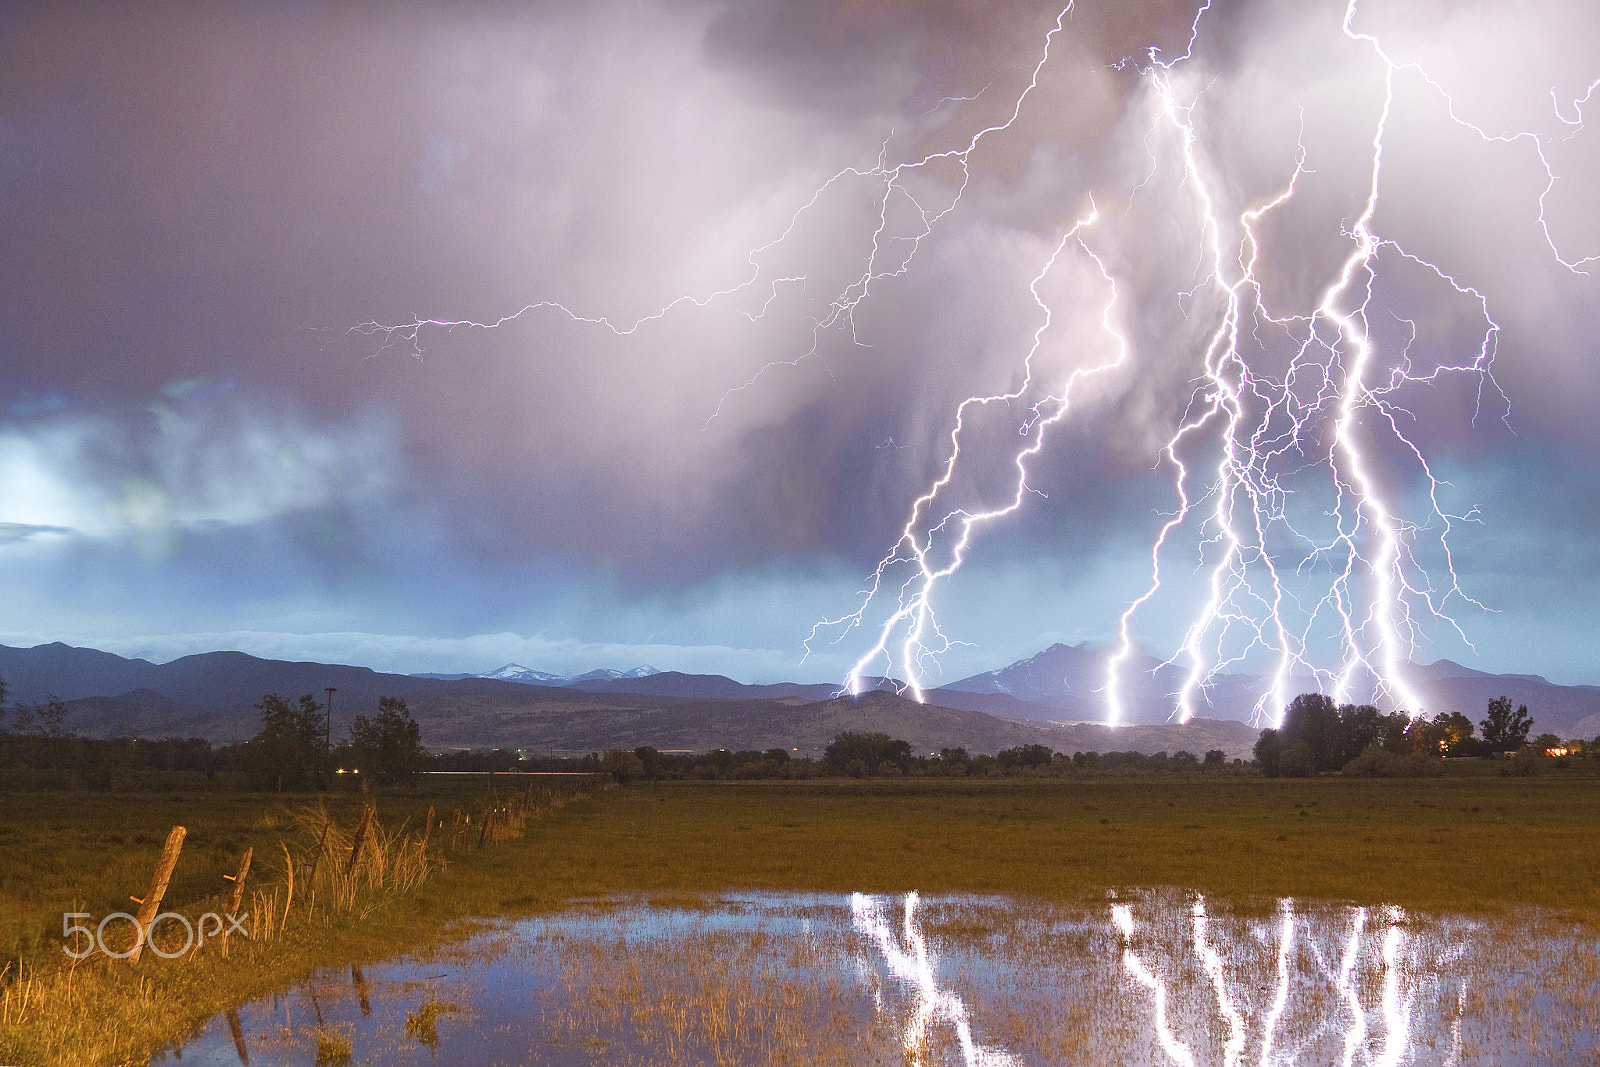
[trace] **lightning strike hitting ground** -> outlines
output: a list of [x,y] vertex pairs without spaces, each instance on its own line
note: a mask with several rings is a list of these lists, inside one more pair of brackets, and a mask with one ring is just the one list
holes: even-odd
[[[898,661],[906,667],[908,689],[917,701],[923,698],[919,666],[922,659],[951,646],[939,628],[931,605],[934,588],[961,566],[977,528],[1019,511],[1028,493],[1028,462],[1043,449],[1046,430],[1067,415],[1074,386],[1083,378],[1120,366],[1126,356],[1127,344],[1111,321],[1116,302],[1116,285],[1104,264],[1077,235],[1097,220],[1093,213],[1067,231],[1030,285],[1030,293],[1042,313],[1042,321],[1034,334],[1033,345],[1023,362],[1023,381],[1015,391],[966,399],[958,408],[951,436],[951,451],[942,477],[915,502],[896,549],[879,564],[863,605],[853,615],[820,623],[811,631],[814,640],[822,627],[843,625],[848,630],[860,625],[864,612],[892,567],[903,562],[913,562],[914,570],[900,587],[898,606],[880,628],[877,643],[862,656],[846,678],[845,689],[854,695],[862,690],[866,670],[885,653],[897,630],[905,628]],[[1035,391],[1034,359],[1051,324],[1051,312],[1038,287],[1054,268],[1063,251],[1074,241],[1103,277],[1110,293],[1102,315],[1102,325],[1115,342],[1115,358],[1071,375],[1058,395],[1047,395],[1030,403],[1025,398]],[[961,455],[961,441],[969,408],[1013,404],[1023,407],[1018,434],[1033,439],[1014,456],[1015,484],[1010,501],[1001,507],[978,511],[957,510],[946,514],[935,526],[922,531],[924,519],[955,475]],[[935,546],[940,534],[948,536],[948,547]],[[945,563],[934,563],[936,547],[944,554]]]
[[[1356,70],[1381,100],[1371,114],[1348,109],[1370,132],[1358,161],[1364,177],[1353,215],[1328,234],[1344,251],[1308,288],[1319,295],[1300,306],[1271,306],[1269,275],[1318,270],[1264,238],[1264,224],[1295,206],[1305,177],[1346,158],[1317,159],[1304,139],[1281,159],[1273,193],[1248,200],[1209,121],[1217,75],[1203,61],[1211,4],[1196,8],[1185,51],[1168,61],[1153,47],[1142,64],[1125,58],[1107,68],[1138,75],[1131,105],[1145,107],[1150,170],[1125,187],[1084,190],[1091,209],[1061,231],[1027,287],[1039,320],[1009,389],[975,393],[956,404],[938,476],[912,501],[897,541],[872,571],[855,610],[817,623],[804,643],[807,656],[822,639],[836,645],[859,630],[873,636],[844,678],[845,690],[859,693],[879,670],[921,701],[936,658],[959,643],[934,611],[939,592],[969,558],[979,532],[1020,516],[1031,494],[1030,471],[1088,379],[1124,383],[1148,358],[1126,330],[1100,204],[1133,208],[1153,197],[1175,210],[1198,254],[1194,286],[1171,293],[1194,335],[1164,338],[1161,345],[1184,355],[1193,392],[1154,462],[1172,475],[1173,510],[1152,530],[1148,582],[1120,614],[1106,651],[1105,721],[1126,722],[1125,677],[1135,659],[1140,621],[1168,591],[1175,554],[1186,551],[1204,590],[1171,660],[1188,668],[1171,701],[1171,717],[1183,722],[1202,710],[1221,672],[1268,663],[1253,713],[1257,722],[1277,722],[1295,686],[1313,685],[1337,699],[1373,699],[1416,716],[1426,711],[1407,671],[1434,626],[1470,642],[1452,612],[1486,608],[1461,587],[1450,542],[1451,530],[1478,517],[1472,508],[1451,507],[1418,439],[1414,398],[1460,381],[1476,395],[1476,412],[1509,422],[1510,404],[1492,375],[1500,328],[1481,289],[1382,231],[1384,159],[1397,100],[1410,88],[1443,105],[1451,123],[1504,150],[1533,153],[1546,181],[1530,195],[1549,253],[1567,270],[1583,276],[1600,258],[1562,248],[1546,209],[1561,179],[1538,132],[1491,132],[1467,118],[1441,81],[1417,64],[1394,60],[1382,40],[1361,28],[1355,0],[1346,5],[1334,46],[1357,55]],[[705,295],[677,297],[648,315],[626,321],[542,300],[492,322],[420,317],[399,325],[361,324],[351,331],[422,353],[427,330],[496,329],[544,310],[627,337],[679,310],[727,303],[758,320],[806,276],[769,269],[770,255],[801,232],[827,198],[851,189],[868,197],[875,213],[858,271],[810,319],[810,346],[766,363],[710,406],[708,424],[773,369],[825,358],[825,338],[847,350],[867,348],[856,314],[884,280],[906,276],[923,247],[962,209],[977,162],[1024,119],[1049,121],[1030,111],[1058,38],[1070,31],[1073,5],[1066,5],[1044,37],[1038,60],[1004,118],[941,150],[894,162],[894,134],[882,142],[876,164],[839,168],[790,214],[781,232],[746,255],[746,268],[732,284]],[[1419,319],[1388,279],[1399,271],[1419,274],[1437,288],[1426,299],[1456,301],[1482,319],[1481,339],[1458,355],[1418,356]],[[993,435],[997,422],[1016,435],[999,505],[984,508],[950,501],[980,472],[968,470],[975,435]],[[1073,298],[1101,308],[1097,335],[1065,336],[1052,328],[1062,299],[1041,289],[1070,263],[1084,279]],[[1555,118],[1576,137],[1599,80],[1569,103],[1550,93]],[[947,96],[926,113],[961,108],[977,96]],[[1046,371],[1043,356],[1065,353],[1076,369]],[[955,167],[954,181],[935,181],[935,167]]]
[[[1485,607],[1461,589],[1448,536],[1454,525],[1476,519],[1474,511],[1453,512],[1441,503],[1441,482],[1408,434],[1407,390],[1434,386],[1449,376],[1475,380],[1479,406],[1491,395],[1509,418],[1509,403],[1491,375],[1499,327],[1480,291],[1377,231],[1385,145],[1399,75],[1409,71],[1446,101],[1451,118],[1490,142],[1532,144],[1548,180],[1538,195],[1539,224],[1554,256],[1578,273],[1597,259],[1565,257],[1551,233],[1544,206],[1558,179],[1536,134],[1493,135],[1459,117],[1454,100],[1420,67],[1395,63],[1377,38],[1356,29],[1357,4],[1344,9],[1343,35],[1369,48],[1382,88],[1382,105],[1372,125],[1367,184],[1360,212],[1341,232],[1349,248],[1313,308],[1278,312],[1267,306],[1262,276],[1261,220],[1292,201],[1308,160],[1303,143],[1280,193],[1229,218],[1195,113],[1206,104],[1202,75],[1187,77],[1209,4],[1199,7],[1185,54],[1164,63],[1153,50],[1144,75],[1159,123],[1151,137],[1168,148],[1203,249],[1206,277],[1181,299],[1215,321],[1199,356],[1198,386],[1186,414],[1161,454],[1172,471],[1177,510],[1155,531],[1149,584],[1119,617],[1104,688],[1107,722],[1123,722],[1122,677],[1135,649],[1134,620],[1162,588],[1163,555],[1178,532],[1193,528],[1207,591],[1175,655],[1190,664],[1172,715],[1185,722],[1219,673],[1264,652],[1274,664],[1254,711],[1257,722],[1277,722],[1295,684],[1309,680],[1338,699],[1371,695],[1415,716],[1425,711],[1405,672],[1424,636],[1423,617],[1449,627],[1471,645],[1450,613],[1453,606]],[[855,693],[874,664],[904,677],[909,695],[921,700],[927,659],[953,644],[933,615],[933,591],[962,565],[976,527],[1017,512],[1027,489],[1026,464],[1042,447],[1043,431],[1066,414],[1070,382],[1049,414],[1023,423],[1034,439],[1016,452],[1017,492],[1010,504],[988,512],[936,512],[934,504],[956,476],[968,407],[1018,399],[1019,394],[972,397],[958,405],[944,474],[915,502],[896,548],[880,562],[856,612],[818,625],[853,630],[902,564],[911,568],[876,640],[848,674],[845,688]],[[1481,342],[1464,358],[1417,367],[1409,343],[1391,351],[1372,336],[1380,274],[1388,260],[1419,266],[1480,309],[1485,324]],[[1410,476],[1425,485],[1427,505],[1409,516],[1386,487]],[[1415,463],[1412,471],[1380,470],[1380,443]],[[1598,82],[1563,115],[1560,120],[1576,127]],[[1025,389],[1030,385],[1043,331],[1023,359]],[[940,534],[949,542],[940,565],[929,562]],[[1339,650],[1330,667],[1318,652],[1330,639]],[[1423,565],[1424,541],[1435,558],[1436,575]],[[1118,333],[1119,357],[1098,371],[1121,365],[1127,344]],[[1127,195],[1140,196],[1159,166]],[[1320,513],[1297,503],[1321,496]]]

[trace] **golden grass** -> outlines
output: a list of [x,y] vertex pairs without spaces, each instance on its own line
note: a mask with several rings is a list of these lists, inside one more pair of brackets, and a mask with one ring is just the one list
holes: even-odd
[[850,892],[976,892],[1068,900],[1116,886],[1178,886],[1236,900],[1285,896],[1442,910],[1531,905],[1600,910],[1600,853],[1592,831],[1600,822],[1600,779],[1555,777],[1379,780],[1156,779],[711,783],[637,785],[613,791],[573,816],[532,826],[525,846],[546,857],[526,904],[553,905],[569,898],[620,892],[714,892],[732,888]]
[[[94,954],[80,962],[68,959],[47,939],[0,967],[0,1063],[96,1064],[141,1063],[165,1041],[250,996],[274,988],[323,963],[344,962],[367,953],[387,954],[440,934],[439,916],[470,914],[452,906],[447,895],[428,894],[428,880],[449,864],[460,864],[468,881],[479,844],[509,840],[535,812],[554,810],[553,793],[564,806],[573,791],[571,786],[520,789],[506,797],[468,803],[479,810],[477,837],[450,845],[425,818],[405,819],[392,828],[373,816],[358,854],[354,849],[362,799],[322,800],[261,814],[235,811],[233,829],[280,836],[271,848],[257,846],[246,894],[249,937],[214,938],[171,960],[149,953],[135,966]],[[193,897],[182,891],[195,883],[175,877],[163,907],[199,923],[202,914],[224,908],[223,891]],[[123,906],[95,885],[97,907],[62,894],[29,901],[33,913],[88,912],[96,919]],[[201,829],[189,839],[204,842],[209,830],[196,798],[172,798],[170,809]],[[169,954],[179,952],[185,936],[181,924],[169,921],[159,926],[151,943]],[[338,1064],[339,1034],[318,1036],[318,1063]],[[132,943],[131,925],[107,927],[107,948],[119,952]],[[88,861],[81,875],[87,885],[106,880]],[[127,885],[132,876],[121,862],[113,876]],[[36,829],[45,839],[54,829],[45,815]],[[49,883],[58,872],[46,864],[37,880]]]
[[549,997],[544,1017],[545,1039],[560,1048],[586,1049],[603,1055],[607,1062],[743,1064],[855,1064],[863,1061],[863,1045],[876,1044],[880,1051],[892,1047],[853,993],[851,975],[821,947],[803,942],[778,942],[762,933],[699,931],[682,937],[653,939],[621,948],[619,940],[603,936],[555,942],[561,973],[560,995]]
[[[1064,902],[1123,886],[1176,886],[1243,903],[1266,895],[1469,912],[1531,903],[1592,916],[1600,911],[1599,781],[1553,774],[1534,778],[1273,781],[1244,779],[936,780],[652,784],[608,790],[573,806],[542,794],[513,811],[505,779],[493,801],[439,793],[380,797],[381,817],[355,869],[345,865],[363,797],[333,796],[324,807],[283,807],[261,798],[21,796],[0,836],[0,887],[7,955],[0,962],[0,1063],[134,1063],[208,1016],[322,966],[370,961],[450,936],[450,920],[557,908],[574,898],[639,893],[678,898],[733,889],[1000,894]],[[60,914],[72,910],[102,916],[142,889],[165,831],[178,822],[191,832],[167,899],[171,908],[193,915],[216,906],[244,846],[257,850],[247,898],[254,938],[206,946],[191,958],[114,967],[97,958],[69,967],[60,955]]]
[[[922,901],[911,920],[900,897],[873,901],[881,925],[852,919],[840,906],[771,899],[746,907],[704,900],[695,908],[584,908],[549,920],[468,975],[492,985],[495,970],[554,971],[560,983],[521,1011],[484,1019],[486,1029],[535,1023],[533,1033],[562,1051],[585,1052],[606,1063],[675,1064],[949,1063],[963,1022],[970,1041],[1027,1062],[1106,1063],[1170,1062],[1158,1038],[1153,990],[1133,976],[1129,954],[1161,985],[1168,1027],[1200,1063],[1255,1062],[1270,1048],[1297,1050],[1301,1062],[1336,1062],[1349,1033],[1365,1034],[1374,1054],[1397,1037],[1390,1024],[1401,1019],[1407,1048],[1456,1046],[1456,1062],[1501,1062],[1528,1052],[1532,1062],[1589,1062],[1600,1030],[1600,969],[1595,925],[1575,927],[1545,914],[1479,922],[1316,903],[1241,915],[1212,900],[1197,921],[1192,894],[1166,891],[1122,894],[1132,919],[1132,937],[1122,938],[1103,901],[1079,904],[972,897]],[[731,928],[715,910],[748,912]],[[1222,961],[1215,977],[1206,971],[1204,952]],[[924,957],[935,964],[925,975],[910,970]]]

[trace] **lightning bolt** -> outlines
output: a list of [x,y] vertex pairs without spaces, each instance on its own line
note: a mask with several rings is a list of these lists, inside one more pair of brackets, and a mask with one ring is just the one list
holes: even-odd
[[[882,280],[906,275],[928,236],[959,206],[970,183],[972,158],[987,140],[1012,128],[1037,89],[1039,76],[1050,59],[1051,47],[1074,6],[1069,1],[1046,34],[1043,52],[1005,120],[972,132],[965,145],[933,152],[900,163],[889,163],[893,133],[880,146],[875,164],[866,167],[846,166],[828,177],[795,209],[779,234],[747,253],[743,279],[708,293],[679,295],[653,311],[632,319],[576,309],[565,303],[546,300],[527,304],[513,313],[487,320],[413,317],[410,321],[386,324],[371,320],[346,328],[346,334],[378,339],[373,355],[403,343],[418,360],[424,356],[423,336],[428,332],[483,331],[500,329],[544,310],[579,324],[599,327],[625,338],[688,307],[703,309],[766,289],[759,309],[740,312],[751,321],[762,319],[778,298],[781,286],[807,281],[805,274],[767,278],[761,261],[792,238],[832,192],[860,185],[869,189],[877,218],[860,272],[842,287],[811,321],[811,346],[794,357],[767,362],[744,382],[725,391],[707,418],[707,424],[716,419],[730,399],[751,387],[775,368],[796,366],[807,360],[822,360],[822,339],[831,331],[847,332],[851,346],[865,347],[854,316]],[[914,181],[941,165],[955,165],[961,177],[939,203],[930,202],[933,192],[919,192]],[[947,96],[927,112],[932,115],[948,103],[976,101],[987,89],[970,96]],[[898,228],[891,216],[900,207],[915,220],[909,229]]]
[[[1450,93],[1418,65],[1397,63],[1376,36],[1357,29],[1357,3],[1345,6],[1341,30],[1376,61],[1383,97],[1373,120],[1366,187],[1355,218],[1342,231],[1347,250],[1312,308],[1281,312],[1267,306],[1261,271],[1263,218],[1292,201],[1308,166],[1303,138],[1292,170],[1280,191],[1228,217],[1196,115],[1206,90],[1193,88],[1184,68],[1193,61],[1209,2],[1198,7],[1184,54],[1164,62],[1154,49],[1143,72],[1159,123],[1152,134],[1170,146],[1197,225],[1206,277],[1181,299],[1200,306],[1207,296],[1214,320],[1200,353],[1199,385],[1160,458],[1172,471],[1177,508],[1157,530],[1150,550],[1150,580],[1119,617],[1105,672],[1106,720],[1113,725],[1126,719],[1122,679],[1136,647],[1134,621],[1163,588],[1163,557],[1178,534],[1196,525],[1206,592],[1177,652],[1162,666],[1187,663],[1172,717],[1183,722],[1193,716],[1218,676],[1253,654],[1266,654],[1274,664],[1253,712],[1257,722],[1279,720],[1292,684],[1306,675],[1339,700],[1370,692],[1409,714],[1424,713],[1407,673],[1427,619],[1448,626],[1470,646],[1466,632],[1455,622],[1452,604],[1488,610],[1461,588],[1449,535],[1459,523],[1477,521],[1476,511],[1454,512],[1440,498],[1446,485],[1408,433],[1407,391],[1435,386],[1451,376],[1475,381],[1480,415],[1486,399],[1494,399],[1509,426],[1510,404],[1491,373],[1501,327],[1476,288],[1380,231],[1384,154],[1400,76],[1412,74],[1444,101],[1451,119],[1491,144],[1528,144],[1547,179],[1537,198],[1538,222],[1553,257],[1571,272],[1582,273],[1600,258],[1564,253],[1548,223],[1547,201],[1559,181],[1542,139],[1534,132],[1492,133],[1462,117]],[[1129,358],[1127,341],[1111,323],[1116,281],[1104,274],[1112,298],[1102,324],[1115,337],[1116,358],[1074,375],[1074,381],[1033,405],[1015,456],[1015,493],[1006,504],[988,511],[944,510],[935,507],[955,479],[973,408],[1019,401],[1033,385],[1035,361],[1050,315],[1038,285],[1062,255],[1060,244],[1029,287],[1044,320],[1022,362],[1023,384],[1016,392],[972,396],[958,405],[942,474],[913,503],[897,544],[878,564],[855,612],[817,624],[806,647],[826,628],[863,626],[867,608],[886,592],[897,596],[874,640],[846,676],[845,690],[856,693],[880,662],[906,678],[906,692],[920,701],[928,660],[956,644],[941,628],[932,608],[935,589],[966,560],[978,528],[1014,514],[1024,505],[1029,464],[1043,449],[1045,432],[1066,416],[1075,379],[1111,369]],[[1389,261],[1421,268],[1475,306],[1484,332],[1476,349],[1460,359],[1416,366],[1409,342],[1391,350],[1374,338],[1379,278]],[[1384,456],[1384,448],[1408,458],[1427,503],[1411,517],[1386,487],[1407,475]],[[1583,112],[1600,82],[1565,107],[1552,93],[1557,119],[1582,129]],[[1327,499],[1324,530],[1291,513],[1296,497]],[[1322,666],[1313,651],[1329,630],[1338,649],[1337,666]],[[1424,567],[1424,547],[1443,561],[1437,576]],[[1130,205],[1154,177],[1155,168],[1129,194]],[[1315,592],[1318,571],[1331,577]]]
[[[1462,589],[1450,540],[1455,528],[1479,520],[1476,510],[1454,510],[1416,435],[1412,397],[1457,380],[1476,390],[1474,422],[1488,410],[1509,426],[1510,402],[1492,374],[1501,330],[1481,289],[1380,228],[1386,143],[1401,83],[1418,85],[1443,104],[1450,121],[1490,145],[1530,154],[1545,178],[1532,200],[1543,241],[1562,268],[1586,277],[1600,257],[1565,247],[1550,220],[1549,202],[1561,183],[1548,136],[1529,130],[1494,131],[1472,120],[1440,80],[1420,65],[1397,60],[1378,36],[1359,27],[1357,0],[1344,5],[1339,43],[1359,49],[1381,95],[1361,161],[1366,175],[1354,214],[1339,226],[1343,252],[1306,307],[1271,307],[1266,278],[1273,263],[1261,227],[1296,201],[1314,162],[1302,136],[1272,194],[1244,203],[1205,124],[1213,84],[1200,50],[1212,4],[1204,0],[1195,7],[1184,50],[1168,60],[1155,47],[1110,65],[1137,77],[1135,100],[1148,103],[1150,170],[1128,189],[1090,190],[1089,209],[1060,230],[1027,288],[1039,321],[1009,389],[974,393],[955,406],[939,472],[911,503],[896,540],[871,571],[852,610],[814,624],[803,652],[859,634],[866,645],[843,678],[845,691],[859,693],[876,670],[902,678],[906,694],[922,701],[939,656],[962,643],[942,626],[935,609],[941,589],[968,561],[982,533],[1020,515],[1036,490],[1029,479],[1053,432],[1073,414],[1085,382],[1136,364],[1134,346],[1121,324],[1118,278],[1097,202],[1133,207],[1168,179],[1199,250],[1194,287],[1173,295],[1198,341],[1182,340],[1194,387],[1155,463],[1170,474],[1175,505],[1150,540],[1148,580],[1119,615],[1106,652],[1103,694],[1108,724],[1128,719],[1125,679],[1133,661],[1139,624],[1165,592],[1172,554],[1187,549],[1203,590],[1168,666],[1181,670],[1171,716],[1183,722],[1201,711],[1222,674],[1260,660],[1271,664],[1252,712],[1258,722],[1278,721],[1294,686],[1308,679],[1339,700],[1368,693],[1416,716],[1425,710],[1407,672],[1417,650],[1437,625],[1472,645],[1454,613],[1487,608]],[[979,154],[1023,117],[1075,9],[1068,2],[1045,34],[1030,76],[1002,118],[941,149],[897,160],[893,130],[872,160],[838,169],[819,183],[720,289],[677,298],[632,319],[541,300],[494,320],[418,317],[398,324],[360,323],[349,332],[422,355],[428,333],[498,329],[544,312],[628,338],[673,314],[723,303],[758,321],[808,277],[770,268],[774,256],[834,197],[865,196],[873,211],[858,263],[809,318],[809,340],[722,393],[705,418],[708,425],[773,370],[825,358],[826,343],[871,348],[856,315],[885,280],[907,276],[925,245],[963,204]],[[1422,359],[1412,351],[1420,329],[1382,292],[1390,273],[1418,271],[1482,319],[1481,340],[1458,356]],[[996,423],[1017,435],[999,504],[974,508],[955,500]],[[1058,308],[1042,286],[1071,264],[1088,279],[1073,296],[1100,303],[1099,336],[1062,341],[1052,331]],[[1550,91],[1551,109],[1569,141],[1581,132],[1600,79],[1569,101]],[[1058,381],[1040,368],[1045,351],[1071,353],[1082,364]],[[930,117],[974,98],[952,95],[927,110]],[[1383,333],[1408,327],[1411,340],[1391,345]]]
[[[923,700],[920,665],[929,655],[948,650],[951,644],[939,628],[933,610],[933,595],[938,584],[960,569],[978,529],[1019,511],[1029,491],[1028,464],[1043,449],[1047,430],[1067,416],[1074,387],[1084,379],[1118,367],[1127,359],[1127,342],[1113,323],[1117,286],[1102,261],[1081,238],[1079,233],[1098,220],[1097,210],[1068,228],[1028,287],[1042,318],[1023,362],[1023,381],[1014,391],[968,398],[958,406],[947,459],[941,477],[915,501],[898,543],[879,563],[863,602],[851,615],[818,623],[807,641],[807,649],[823,627],[842,626],[846,632],[861,624],[867,609],[897,564],[911,563],[910,574],[899,587],[899,601],[879,630],[876,642],[860,658],[846,677],[845,690],[859,694],[867,671],[879,658],[888,656],[890,644],[903,629],[898,660],[907,673],[906,688],[915,700]],[[1038,289],[1070,244],[1075,244],[1094,265],[1109,289],[1100,321],[1114,343],[1114,357],[1072,373],[1060,391],[1026,403],[1025,399],[1036,390],[1034,363],[1052,321],[1052,311]],[[1018,434],[1032,440],[1015,454],[1012,493],[1009,501],[990,510],[954,510],[925,531],[921,528],[941,495],[952,485],[960,462],[962,439],[971,409],[1024,404]],[[947,535],[948,547],[937,545],[940,535]]]

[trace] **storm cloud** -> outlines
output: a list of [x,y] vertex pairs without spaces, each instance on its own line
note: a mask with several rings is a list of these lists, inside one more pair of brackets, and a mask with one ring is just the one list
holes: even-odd
[[[1058,639],[1104,641],[1148,578],[1148,544],[1175,505],[1161,450],[1195,404],[1218,299],[1207,286],[1207,242],[1152,73],[1161,72],[1192,118],[1224,220],[1296,188],[1261,224],[1261,303],[1289,317],[1310,315],[1348,252],[1370,179],[1373,132],[1392,86],[1376,232],[1385,238],[1368,313],[1375,343],[1420,374],[1469,361],[1489,337],[1493,375],[1442,374],[1395,395],[1406,434],[1441,472],[1463,590],[1499,613],[1453,606],[1481,659],[1447,625],[1426,625],[1417,655],[1585,681],[1592,626],[1572,604],[1596,595],[1596,317],[1600,216],[1589,203],[1600,139],[1586,128],[1600,29],[1578,5],[1362,4],[1354,21],[1395,63],[1391,82],[1371,42],[1347,38],[1340,4],[1180,4],[768,3],[10,5],[0,28],[0,570],[9,591],[0,626],[7,644],[59,639],[163,657],[226,642],[264,653],[353,660],[391,669],[485,670],[523,654],[557,670],[644,663],[749,677],[839,677],[860,650],[851,635],[800,662],[813,623],[844,614],[947,459],[960,400],[1014,390],[1047,312],[1032,369],[1045,392],[1117,354],[1111,324],[1130,344],[1127,362],[1084,382],[1029,471],[1026,506],[985,530],[942,597],[951,671],[988,669]],[[1028,403],[987,405],[965,429],[963,461],[943,500],[972,510],[1006,499]],[[1385,490],[1414,503],[1425,486],[1411,452],[1375,442]],[[1174,598],[1140,626],[1139,639],[1169,656],[1187,626],[1179,573]],[[1530,559],[1561,559],[1559,581],[1518,583]],[[1092,201],[1100,219],[1040,273]]]

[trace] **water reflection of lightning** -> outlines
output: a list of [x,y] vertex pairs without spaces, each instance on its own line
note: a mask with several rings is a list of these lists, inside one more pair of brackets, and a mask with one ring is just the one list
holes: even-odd
[[1346,1032],[1342,1063],[1343,1067],[1351,1067],[1357,1050],[1364,1042],[1366,1036],[1365,1017],[1354,981],[1354,974],[1366,920],[1366,908],[1359,908],[1356,912],[1341,963],[1337,987],[1349,1010],[1352,1022]]
[[935,1025],[943,1022],[954,1028],[965,1067],[1012,1067],[1020,1062],[1004,1051],[981,1045],[973,1039],[971,1019],[959,994],[940,985],[936,958],[930,952],[917,915],[918,893],[906,894],[899,940],[880,900],[856,892],[851,900],[854,929],[872,939],[890,975],[904,987],[912,1000],[910,1016],[901,1029],[901,1042],[908,1065],[928,1063]]
[[1162,1047],[1174,1062],[1189,1067],[1194,1067],[1195,1060],[1188,1047],[1176,1038],[1169,1023],[1167,1009],[1168,995],[1166,985],[1133,949],[1134,925],[1129,905],[1119,904],[1112,907],[1112,917],[1123,938],[1122,960],[1125,968],[1134,979],[1152,992],[1154,999],[1154,1011],[1157,1036]]
[[[1134,984],[1149,991],[1156,1041],[1172,1063],[1187,1065],[1202,1061],[1224,1064],[1294,1064],[1313,1047],[1326,1056],[1321,1037],[1329,1031],[1343,1036],[1341,1064],[1398,1065],[1414,1053],[1413,1017],[1419,1004],[1432,1002],[1446,965],[1460,957],[1462,946],[1410,945],[1407,916],[1397,907],[1386,908],[1384,921],[1375,931],[1369,926],[1367,908],[1348,908],[1348,930],[1335,969],[1317,939],[1327,933],[1325,916],[1297,917],[1293,900],[1280,900],[1275,927],[1255,926],[1249,936],[1215,937],[1205,898],[1197,897],[1190,908],[1189,951],[1205,973],[1211,996],[1203,996],[1177,938],[1155,932],[1147,939],[1139,939],[1133,906],[1122,902],[1111,906],[1111,920],[1120,937],[1122,968]],[[1452,1062],[1459,1060],[1462,1046],[1461,1020],[1466,1010],[1466,983],[1458,978],[1451,1033]],[[1276,981],[1264,983],[1263,962],[1251,960],[1254,942],[1271,948]],[[1220,1050],[1214,1048],[1218,1029],[1227,1035]]]

